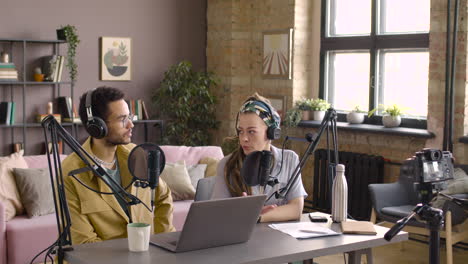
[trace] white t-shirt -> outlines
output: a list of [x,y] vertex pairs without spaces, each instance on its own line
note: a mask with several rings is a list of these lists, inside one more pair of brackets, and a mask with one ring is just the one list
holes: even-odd
[[[293,173],[299,162],[298,154],[291,150],[284,150],[284,158],[281,150],[271,145],[271,150],[275,160],[275,163],[270,176],[278,179],[279,183],[272,187],[268,185],[265,188],[264,192],[269,199],[264,205],[268,205],[274,204],[281,205],[287,204],[289,201],[301,196],[305,198],[307,194],[303,186],[301,175],[299,175],[297,180],[291,187],[285,199],[276,199],[275,195],[270,198],[270,196],[281,188],[287,185],[289,179],[293,177]],[[230,158],[231,154],[222,159],[219,163],[217,169],[217,173],[214,186],[213,188],[212,199],[215,199],[232,197],[226,184],[224,174],[224,170],[227,160]],[[253,186],[252,189],[253,194],[259,194],[261,191],[259,186]]]

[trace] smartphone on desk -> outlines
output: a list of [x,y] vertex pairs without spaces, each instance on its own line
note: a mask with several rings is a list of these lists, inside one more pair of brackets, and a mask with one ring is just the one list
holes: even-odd
[[321,216],[313,215],[310,213],[309,214],[309,218],[311,221],[312,222],[327,222],[328,220],[329,219],[325,216]]

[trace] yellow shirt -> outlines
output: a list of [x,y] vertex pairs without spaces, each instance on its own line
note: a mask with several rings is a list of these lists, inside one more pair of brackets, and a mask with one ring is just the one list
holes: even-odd
[[[114,195],[102,194],[96,193],[86,188],[75,179],[67,174],[71,171],[85,167],[85,163],[74,153],[66,158],[62,163],[62,168],[64,179],[66,197],[71,217],[71,232],[72,244],[78,244],[127,237],[126,225],[130,222],[128,217],[118,202]],[[134,205],[130,207],[130,212],[133,222],[154,223],[154,233],[171,232],[176,230],[172,224],[173,203],[170,190],[165,182],[160,178],[158,187],[155,190],[155,203],[154,220],[152,213],[142,204]],[[128,169],[127,160],[130,152],[135,146],[134,144],[118,145],[116,151],[122,184],[123,188],[127,186],[131,183],[132,177]],[[101,180],[90,171],[86,171],[75,176],[91,188],[103,192],[112,192],[110,188]],[[150,201],[151,197],[150,188],[137,188],[132,185],[126,191],[136,196],[149,207],[151,207]],[[82,147],[93,156],[90,143],[92,138],[88,138]]]

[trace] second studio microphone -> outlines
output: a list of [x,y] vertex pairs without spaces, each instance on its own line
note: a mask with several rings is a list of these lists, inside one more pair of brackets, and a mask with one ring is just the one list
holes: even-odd
[[273,156],[271,151],[262,150],[264,151],[255,151],[247,155],[245,159],[240,173],[245,182],[249,186],[256,186],[258,185],[264,188],[267,184],[270,178],[271,164]]

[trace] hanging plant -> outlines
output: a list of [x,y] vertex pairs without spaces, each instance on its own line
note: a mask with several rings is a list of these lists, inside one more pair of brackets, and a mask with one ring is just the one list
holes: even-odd
[[58,39],[64,40],[68,43],[67,58],[67,65],[66,65],[69,70],[70,79],[72,83],[75,83],[77,76],[77,65],[75,60],[76,56],[76,51],[77,47],[80,42],[77,34],[77,30],[75,26],[69,25],[64,25],[66,26],[61,26],[61,28],[57,30]]

